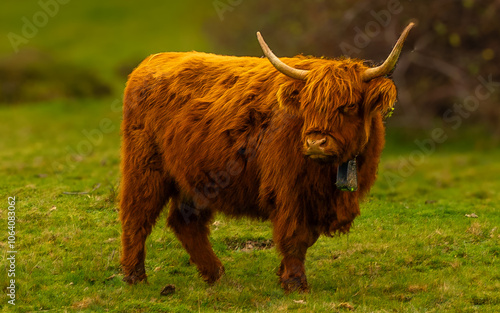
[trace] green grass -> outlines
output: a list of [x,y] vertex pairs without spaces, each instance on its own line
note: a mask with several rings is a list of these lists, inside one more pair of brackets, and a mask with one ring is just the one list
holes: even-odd
[[[406,178],[391,188],[384,175],[397,171],[399,165],[415,148],[413,139],[425,139],[426,133],[399,134],[400,130],[388,128],[389,138],[380,168],[379,180],[362,206],[362,213],[349,235],[332,238],[322,238],[309,250],[306,264],[311,290],[310,294],[283,294],[275,274],[279,260],[275,249],[249,250],[240,248],[246,240],[261,241],[271,238],[271,224],[245,220],[233,220],[217,215],[211,238],[216,252],[226,266],[226,275],[215,286],[208,286],[199,278],[186,253],[165,224],[164,213],[148,240],[147,270],[150,283],[128,286],[122,282],[119,263],[120,247],[120,227],[118,219],[117,194],[119,187],[120,112],[115,106],[114,99],[95,101],[57,102],[0,109],[0,132],[4,135],[0,143],[0,191],[2,224],[0,235],[2,265],[7,264],[6,227],[7,197],[16,196],[17,261],[16,265],[17,311],[158,312],[226,311],[231,312],[347,312],[351,306],[358,312],[500,312],[500,193],[500,149],[491,144],[473,145],[477,132],[460,140],[458,134],[440,146]],[[90,140],[81,132],[101,129],[102,137],[96,136],[91,150],[85,148]],[[168,297],[159,293],[166,284],[175,284],[176,292]],[[12,311],[6,297],[2,296],[2,312]],[[7,281],[1,278],[0,288],[6,291]],[[64,193],[84,191],[89,194],[73,195]],[[105,118],[110,123],[104,128],[99,126]],[[471,213],[477,214],[478,218],[466,218]],[[83,156],[73,156],[79,149]],[[461,136],[470,132],[462,129]]]

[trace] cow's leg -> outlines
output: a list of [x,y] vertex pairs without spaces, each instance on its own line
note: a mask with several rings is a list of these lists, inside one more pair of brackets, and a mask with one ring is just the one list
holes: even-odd
[[292,222],[287,223],[283,221],[273,221],[274,226],[273,233],[274,240],[278,249],[283,257],[278,273],[282,288],[287,292],[292,292],[297,290],[301,292],[308,292],[308,287],[304,263],[307,249],[315,243],[319,236],[318,233],[304,225],[298,225]]
[[122,247],[121,262],[124,274],[124,281],[132,284],[146,279],[145,266],[145,242],[161,211],[170,197],[175,193],[175,185],[172,179],[165,175],[161,166],[161,158],[152,145],[148,146],[149,141],[143,140],[141,145],[133,147],[131,137],[124,137],[122,163],[122,175],[120,209],[120,218],[122,226]]
[[209,232],[209,224],[212,218],[213,212],[208,209],[200,210],[196,209],[194,204],[190,201],[181,201],[178,199],[173,199],[170,206],[170,211],[168,219],[168,224],[173,230],[179,240],[190,256],[190,261],[196,265],[201,276],[207,283],[211,284],[217,281],[224,273],[224,268],[221,262],[217,257],[214,252],[208,238]]

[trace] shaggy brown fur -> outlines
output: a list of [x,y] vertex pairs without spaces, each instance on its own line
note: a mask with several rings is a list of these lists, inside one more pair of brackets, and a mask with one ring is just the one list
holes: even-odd
[[[321,234],[347,233],[354,218],[360,214],[358,200],[366,194],[375,181],[378,162],[384,143],[383,117],[396,101],[396,89],[390,78],[380,77],[364,83],[360,77],[367,66],[360,60],[347,59],[331,60],[305,57],[283,58],[283,62],[296,68],[311,70],[305,81],[293,79],[276,71],[266,58],[222,56],[195,52],[185,53],[163,53],[148,57],[131,74],[125,91],[124,104],[122,162],[121,220],[122,224],[122,263],[126,281],[134,283],[145,279],[145,241],[162,209],[170,202],[168,223],[189,254],[204,280],[210,283],[217,281],[224,272],[223,266],[214,253],[208,240],[209,224],[215,213],[272,220],[274,242],[283,257],[279,272],[281,284],[286,291],[307,290],[304,262],[307,250]],[[357,156],[359,190],[353,193],[338,190],[335,185],[337,165]],[[304,154],[306,137],[319,135],[333,138],[325,160],[314,160]]]

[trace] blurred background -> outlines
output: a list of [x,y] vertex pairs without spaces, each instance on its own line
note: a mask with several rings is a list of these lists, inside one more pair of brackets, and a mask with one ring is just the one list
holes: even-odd
[[388,124],[405,128],[430,130],[439,125],[455,130],[464,125],[481,128],[494,139],[500,137],[500,86],[499,59],[500,1],[449,0],[437,1],[383,0],[314,0],[310,1],[260,0],[202,0],[125,2],[116,0],[100,1],[41,0],[37,1],[4,1],[0,15],[0,27],[3,38],[0,42],[0,105],[8,107],[28,105],[56,100],[73,102],[79,99],[117,98],[121,96],[128,75],[139,62],[150,54],[166,51],[188,51],[193,50],[232,55],[262,56],[255,35],[256,30],[261,31],[269,44],[278,56],[311,55],[332,58],[343,55],[380,62],[387,56],[400,33],[411,19],[418,19],[418,26],[411,32],[393,76],[399,91],[397,109]]

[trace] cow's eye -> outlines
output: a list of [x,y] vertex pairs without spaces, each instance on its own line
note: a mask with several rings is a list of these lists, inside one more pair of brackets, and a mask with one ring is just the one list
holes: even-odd
[[347,114],[352,114],[356,113],[357,109],[357,108],[356,104],[350,104],[346,105],[341,108],[341,112]]

